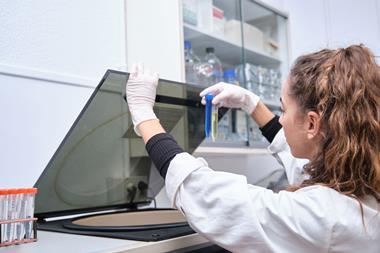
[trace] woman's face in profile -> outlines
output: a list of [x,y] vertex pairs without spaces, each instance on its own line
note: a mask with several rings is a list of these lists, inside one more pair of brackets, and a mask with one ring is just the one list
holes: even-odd
[[290,146],[291,152],[294,157],[299,158],[310,159],[316,147],[317,143],[309,138],[308,139],[308,134],[309,122],[307,116],[303,113],[301,111],[295,99],[290,96],[289,89],[289,77],[283,85],[280,99],[281,103],[281,109],[282,113],[280,118],[280,122],[283,128],[287,142]]

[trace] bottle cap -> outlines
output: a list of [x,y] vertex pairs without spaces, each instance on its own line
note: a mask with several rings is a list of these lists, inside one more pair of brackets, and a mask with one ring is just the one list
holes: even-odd
[[8,193],[8,189],[0,189],[0,195],[7,195]]
[[223,77],[226,78],[234,78],[236,77],[235,72],[235,70],[233,69],[228,69],[224,71],[224,73]]
[[191,42],[189,40],[185,40],[184,43],[184,48],[187,49],[191,49]]
[[8,194],[12,195],[13,194],[17,194],[18,193],[18,189],[17,189],[13,188],[15,189],[10,189],[8,190]]
[[206,49],[206,53],[214,53],[214,48],[212,47],[207,47]]
[[19,188],[17,189],[16,190],[16,194],[21,194],[25,192],[25,189],[23,188]]
[[27,193],[32,194],[33,194],[37,193],[38,189],[36,188],[28,188],[27,191]]

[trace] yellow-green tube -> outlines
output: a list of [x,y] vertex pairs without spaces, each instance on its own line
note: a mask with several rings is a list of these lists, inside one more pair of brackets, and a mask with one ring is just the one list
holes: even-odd
[[218,107],[215,105],[213,105],[212,108],[212,113],[211,128],[212,132],[211,133],[211,137],[213,141],[215,141],[217,137],[218,133]]

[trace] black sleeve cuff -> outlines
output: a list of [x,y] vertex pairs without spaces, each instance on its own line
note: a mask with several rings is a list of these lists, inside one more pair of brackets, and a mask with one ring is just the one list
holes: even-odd
[[178,154],[184,152],[184,151],[170,134],[166,133],[160,133],[150,138],[146,144],[146,149],[152,161],[158,170],[161,176],[165,179],[169,165],[172,159]]
[[279,116],[277,115],[275,115],[267,124],[260,128],[261,131],[264,137],[271,143],[278,132],[281,130],[282,126],[279,122]]

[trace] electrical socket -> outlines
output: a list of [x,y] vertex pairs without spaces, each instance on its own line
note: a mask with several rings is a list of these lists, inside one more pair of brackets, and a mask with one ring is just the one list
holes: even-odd
[[139,188],[139,183],[142,182],[146,184],[147,186],[147,177],[145,176],[131,176],[127,178],[126,177],[124,182],[125,188],[127,201],[131,201],[133,196],[133,202],[146,201],[147,193],[147,189],[141,191]]

